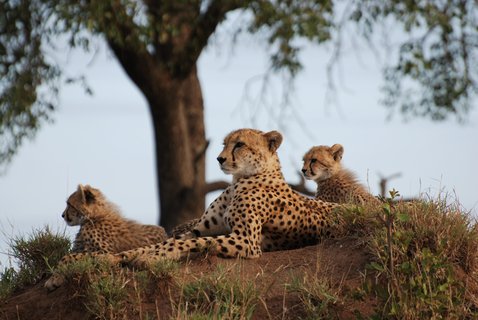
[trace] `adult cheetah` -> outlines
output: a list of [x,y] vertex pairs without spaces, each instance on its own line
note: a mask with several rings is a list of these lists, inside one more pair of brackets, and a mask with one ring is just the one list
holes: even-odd
[[339,144],[335,144],[330,147],[326,146],[314,146],[304,155],[302,172],[306,179],[313,180],[317,183],[317,187],[316,198],[325,201],[339,203],[350,203],[362,205],[367,204],[378,204],[379,200],[367,191],[365,187],[359,183],[354,174],[350,171],[342,167],[341,160],[343,156],[344,150],[343,146]]
[[177,259],[188,256],[192,252],[207,251],[222,257],[258,258],[265,251],[289,249],[317,243],[323,238],[329,236],[337,218],[336,209],[339,205],[305,197],[293,191],[285,181],[281,171],[280,163],[276,152],[282,141],[282,136],[277,130],[266,133],[252,129],[241,129],[228,134],[224,141],[224,148],[217,159],[223,172],[233,175],[233,183],[216,199],[210,205],[192,231],[178,239],[172,238],[162,243],[121,253],[112,258],[140,268],[161,259]]
[[[66,208],[61,216],[69,226],[81,226],[75,238],[71,253],[63,257],[59,263],[64,264],[80,259],[87,253],[116,253],[135,248],[157,243],[167,239],[167,235],[165,231],[162,227],[154,225],[143,225],[131,220],[126,219],[120,215],[118,208],[112,203],[105,198],[101,191],[88,185],[84,186],[80,184],[75,192],[68,198]],[[49,289],[53,289],[59,286],[63,281],[62,276],[55,272],[52,277],[44,285]]]

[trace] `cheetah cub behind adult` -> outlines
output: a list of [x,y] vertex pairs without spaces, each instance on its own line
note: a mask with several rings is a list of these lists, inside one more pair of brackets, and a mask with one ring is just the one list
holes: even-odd
[[334,209],[340,205],[308,198],[293,191],[283,177],[277,151],[282,141],[282,135],[276,131],[266,132],[250,129],[241,129],[232,132],[224,139],[224,147],[217,159],[223,172],[233,176],[233,183],[219,197],[214,200],[200,219],[192,231],[178,239],[171,238],[162,243],[152,246],[135,249],[115,255],[109,255],[112,261],[120,260],[136,267],[147,267],[150,263],[163,259],[179,259],[195,252],[207,252],[224,257],[258,258],[265,251],[290,249],[313,244],[330,235],[336,216]]
[[363,185],[359,183],[354,174],[350,171],[342,167],[341,161],[344,151],[343,145],[335,144],[330,147],[326,146],[314,146],[304,155],[302,173],[306,179],[313,180],[317,183],[317,187],[316,198],[325,201],[340,203],[350,203],[362,205],[367,204],[378,204],[379,200],[369,193]]
[[[71,254],[65,256],[61,259],[60,264],[65,264],[79,259],[83,257],[85,253],[116,253],[135,248],[160,242],[167,239],[167,234],[161,226],[140,224],[134,221],[126,219],[122,217],[117,207],[105,198],[101,191],[88,185],[84,186],[80,184],[75,192],[68,198],[66,208],[61,216],[69,226],[81,226],[75,238]],[[45,283],[45,287],[51,290],[59,286],[63,283],[63,277],[55,272],[52,277]]]

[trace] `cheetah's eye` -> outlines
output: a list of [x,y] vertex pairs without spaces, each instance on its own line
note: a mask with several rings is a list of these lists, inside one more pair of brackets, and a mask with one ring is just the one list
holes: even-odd
[[245,145],[246,144],[242,142],[238,142],[234,145],[234,149],[239,148]]
[[318,162],[317,161],[317,159],[314,158],[309,161],[312,163]]

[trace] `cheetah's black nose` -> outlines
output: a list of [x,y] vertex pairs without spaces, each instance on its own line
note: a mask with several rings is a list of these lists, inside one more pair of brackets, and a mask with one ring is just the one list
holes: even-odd
[[65,213],[62,213],[62,218],[66,217],[65,216]]
[[221,157],[217,157],[217,161],[221,164],[223,164],[226,160],[226,158]]
[[308,169],[303,169],[301,170],[303,174],[305,174],[307,170]]

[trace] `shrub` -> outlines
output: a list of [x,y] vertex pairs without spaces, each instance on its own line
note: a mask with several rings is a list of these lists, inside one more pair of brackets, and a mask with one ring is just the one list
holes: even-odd
[[355,210],[356,216],[349,223],[360,227],[354,231],[365,238],[374,260],[367,267],[376,274],[374,278],[368,277],[365,282],[365,288],[367,292],[376,294],[382,303],[376,315],[385,319],[473,319],[478,317],[478,287],[475,278],[478,273],[478,228],[476,223],[468,213],[462,212],[457,204],[449,205],[442,201],[418,201],[405,203],[395,202],[396,192],[391,192],[391,197],[385,201],[379,211]]
[[56,266],[61,258],[68,253],[71,243],[64,233],[52,233],[47,226],[43,229],[33,230],[32,234],[28,236],[21,236],[13,238],[9,244],[12,255],[18,267],[17,269],[11,268],[6,268],[4,272],[0,275],[0,296],[6,297],[13,291],[36,283],[45,277],[51,274],[52,267]]

